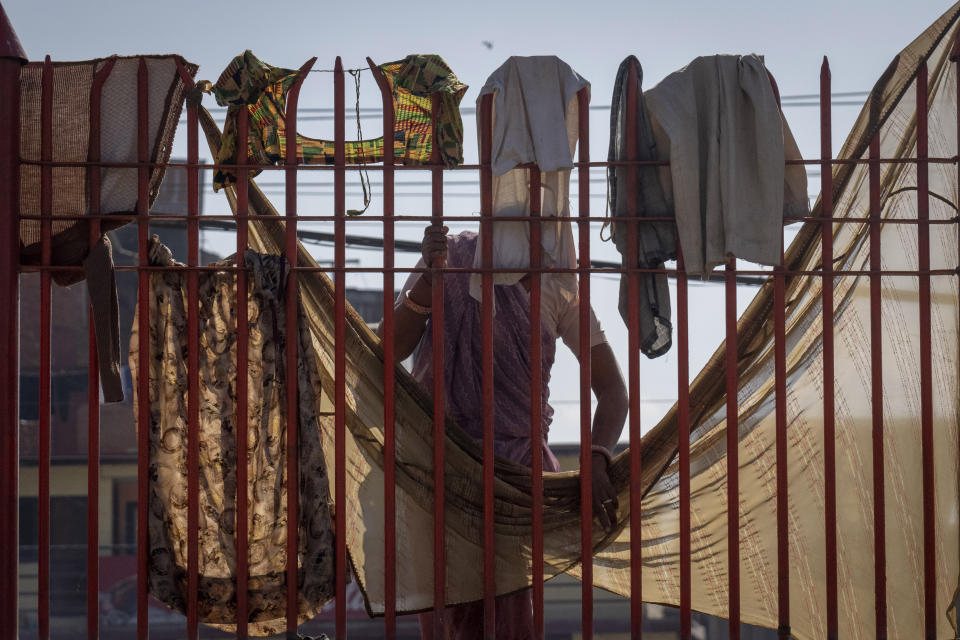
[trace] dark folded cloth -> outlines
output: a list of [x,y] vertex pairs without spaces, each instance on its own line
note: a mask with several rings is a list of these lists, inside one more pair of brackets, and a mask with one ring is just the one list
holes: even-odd
[[[673,211],[666,201],[656,165],[643,165],[638,167],[612,166],[608,168],[608,191],[613,218],[613,241],[621,254],[623,268],[664,268],[664,261],[676,258],[675,224],[671,221],[649,222],[640,221],[636,225],[638,251],[635,262],[627,253],[629,226],[628,222],[616,222],[617,218],[634,216],[656,218],[673,217]],[[642,68],[635,56],[627,56],[619,66],[611,106],[609,161],[627,161],[627,121],[632,118],[638,161],[656,161],[658,157],[651,124],[642,93]],[[667,353],[672,344],[671,310],[666,274],[639,273],[636,279],[639,303],[638,316],[641,351],[650,359]],[[618,311],[629,329],[628,298],[630,276],[624,272],[621,277]],[[627,88],[632,74],[636,78],[637,106],[631,113],[627,108]],[[635,210],[628,206],[628,171],[636,172],[634,201]]]
[[119,313],[118,298],[111,244],[104,234],[91,249],[83,263],[93,314],[101,388],[105,402],[120,402],[124,400],[120,367]]

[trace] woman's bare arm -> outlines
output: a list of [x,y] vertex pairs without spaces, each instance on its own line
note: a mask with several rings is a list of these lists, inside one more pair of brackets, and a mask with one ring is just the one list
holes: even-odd
[[594,346],[591,350],[591,387],[597,399],[597,406],[594,414],[591,444],[600,445],[611,451],[619,440],[625,421],[628,409],[628,400],[626,387],[614,353],[608,343],[604,342]]
[[[401,362],[411,355],[422,337],[428,316],[416,313],[403,304],[401,300],[396,303],[394,309],[394,362]],[[411,300],[417,304],[429,308],[431,301],[431,284],[421,276],[408,291]],[[377,330],[377,335],[383,340],[383,326],[382,321]]]
[[[429,315],[418,313],[404,304],[402,297],[394,306],[394,358],[396,362],[402,361],[411,355],[421,339]],[[447,227],[432,225],[425,229],[422,245],[422,264],[431,265],[436,257],[445,260],[447,250]],[[430,308],[432,297],[432,289],[430,275],[423,272],[406,294],[414,304],[424,308]],[[383,340],[383,327],[382,322],[377,330],[377,335]]]
[[[591,385],[597,400],[597,406],[594,414],[591,445],[598,445],[612,452],[621,434],[628,410],[628,399],[626,387],[614,353],[608,343],[604,342],[591,348]],[[608,476],[607,459],[603,453],[594,452],[592,456],[592,488],[593,512],[607,532],[614,528],[618,506],[617,494]]]

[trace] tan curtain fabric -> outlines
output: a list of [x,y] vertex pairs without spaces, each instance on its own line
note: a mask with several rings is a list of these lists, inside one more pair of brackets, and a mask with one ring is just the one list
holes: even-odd
[[[917,277],[883,276],[886,503],[889,638],[915,638],[922,625],[922,536]],[[843,638],[874,638],[868,278],[840,275],[835,282],[836,399],[840,631]],[[792,633],[800,640],[825,636],[820,278],[795,276],[788,281],[787,332]],[[742,620],[764,626],[777,627],[774,465],[773,291],[767,284],[738,323]],[[371,613],[383,613],[383,589],[382,356],[377,339],[349,308],[346,348],[347,547]],[[645,493],[642,543],[629,540],[628,513],[621,511],[619,529],[611,537],[594,527],[594,584],[629,597],[630,552],[643,554],[643,599],[676,605],[679,599],[676,408],[640,442],[644,471],[637,484]],[[839,157],[863,158],[870,139],[879,130],[883,158],[915,156],[914,77],[919,64],[927,60],[930,71],[930,155],[956,156],[956,69],[948,59],[960,5],[956,5],[899,55],[873,93]],[[691,385],[692,444],[693,607],[723,617],[727,601],[723,346]],[[938,638],[952,637],[953,612],[949,610],[958,582],[958,277],[933,277],[934,385]],[[432,450],[430,401],[410,378],[397,369],[397,610],[407,613],[432,607]],[[565,571],[578,575],[580,544],[577,474],[545,475],[545,560],[544,575],[531,576],[529,470],[500,460],[496,466],[495,507],[497,591],[504,594]],[[447,604],[479,599],[482,595],[482,506],[480,448],[449,423],[446,442]],[[334,289],[329,279],[320,273],[300,276],[300,293],[322,390],[333,389]],[[882,217],[889,219],[916,217],[916,168],[906,163],[882,166]],[[835,216],[862,217],[868,213],[866,165],[838,165],[835,170]],[[884,269],[917,269],[917,228],[888,223],[882,231]],[[837,269],[863,269],[870,259],[866,224],[843,224],[833,229]],[[930,165],[931,219],[954,218],[958,197],[956,165]],[[790,269],[816,269],[819,263],[819,224],[806,225],[786,254]],[[932,267],[955,269],[958,262],[956,225],[931,227]],[[278,222],[250,221],[252,246],[263,253],[283,253],[284,227]],[[615,459],[610,473],[627,507],[629,459],[625,453]],[[254,184],[250,192],[252,214],[277,214]],[[332,453],[333,420],[327,415],[320,422],[325,454]],[[205,114],[202,120],[214,153],[219,145],[215,123]],[[299,265],[317,267],[303,247],[299,247]]]
[[[257,636],[285,632],[287,520],[286,412],[284,283],[287,270],[284,258],[247,252],[245,262],[250,274],[247,309],[249,324],[248,361],[248,486],[249,632]],[[189,469],[190,474],[199,472],[199,617],[203,622],[232,632],[236,619],[236,391],[236,284],[233,272],[203,272],[199,277],[199,304],[189,312],[197,313],[200,333],[200,376],[199,469]],[[150,275],[149,455],[151,480],[149,514],[150,594],[174,609],[186,614],[188,534],[187,519],[187,402],[188,394],[187,271],[165,271]],[[334,594],[334,546],[326,463],[319,438],[316,357],[306,328],[300,333],[299,384],[299,532],[298,609],[300,622],[315,616]],[[150,265],[175,265],[168,250],[154,237],[150,245]],[[138,322],[135,317],[130,345],[130,357],[135,389],[140,356]],[[218,264],[231,268],[233,259]]]

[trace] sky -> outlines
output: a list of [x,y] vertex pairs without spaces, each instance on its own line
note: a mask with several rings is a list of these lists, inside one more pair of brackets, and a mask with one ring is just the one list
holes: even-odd
[[[697,56],[721,53],[762,54],[784,97],[818,94],[822,58],[829,57],[834,94],[852,92],[860,95],[834,98],[833,149],[838,151],[867,93],[893,56],[951,7],[947,2],[868,0],[808,0],[800,2],[761,0],[642,2],[507,2],[499,0],[465,3],[305,2],[263,2],[100,0],[75,1],[1,0],[29,59],[80,60],[111,55],[178,53],[201,66],[197,78],[215,80],[231,58],[248,48],[271,65],[296,68],[313,55],[319,57],[314,69],[331,69],[338,54],[346,68],[365,67],[367,55],[378,63],[399,59],[410,53],[438,53],[470,88],[460,106],[473,107],[486,78],[510,55],[558,55],[591,83],[592,106],[608,105],[618,65],[626,55],[636,55],[644,70],[643,88],[650,87]],[[690,282],[690,375],[694,377],[723,339],[723,286]],[[578,380],[576,359],[560,346],[551,384],[551,399],[556,411],[550,437],[553,442],[579,440]],[[661,358],[641,361],[642,431],[654,426],[676,399],[676,348]],[[627,332],[616,308],[618,276],[595,276],[591,281],[593,305],[626,375]],[[805,158],[819,156],[819,110],[814,106],[784,106],[785,114]],[[468,184],[448,187],[444,212],[449,215],[479,214],[479,189],[475,175],[464,172],[448,177]],[[427,180],[426,174],[399,172],[397,214],[429,214],[429,187],[401,183]],[[333,107],[332,74],[314,73],[303,84],[300,109]],[[325,214],[332,210],[331,187],[317,183],[330,176],[312,173],[300,196],[300,210]],[[591,110],[590,151],[593,160],[605,160],[609,127],[608,110]],[[592,258],[620,262],[613,245],[602,242],[598,223],[591,233]],[[359,107],[380,107],[380,96],[368,73],[361,73]],[[465,162],[476,163],[476,124],[473,115],[465,114]],[[377,252],[347,249],[348,266],[379,266],[382,257]],[[604,212],[603,170],[593,171],[591,216]],[[301,134],[333,139],[331,120],[301,121]],[[347,76],[347,139],[356,138],[352,77]],[[381,237],[381,225],[351,219],[347,233]],[[205,213],[227,213],[225,200],[209,191],[205,195]],[[400,223],[397,228],[397,239],[422,238],[421,223]],[[368,274],[349,277],[348,286],[381,288],[380,277]],[[206,233],[209,248],[230,251],[232,240],[220,234]],[[361,120],[364,139],[381,135],[379,117]],[[348,208],[360,205],[358,182],[348,176]],[[742,312],[757,289],[738,287],[738,307]],[[332,248],[314,245],[311,249],[320,261],[332,258]],[[186,156],[184,129],[175,141],[174,156]],[[416,254],[397,254],[397,266],[413,266]],[[282,189],[264,186],[277,205],[283,205]],[[815,196],[820,178],[812,171],[808,191]],[[377,188],[369,215],[380,215]],[[577,214],[575,189],[570,213]],[[204,105],[217,107],[209,96]]]

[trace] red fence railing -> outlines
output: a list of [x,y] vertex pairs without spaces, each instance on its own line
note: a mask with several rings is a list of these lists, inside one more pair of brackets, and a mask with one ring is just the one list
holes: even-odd
[[[956,163],[956,158],[928,158],[926,67],[916,77],[919,265],[916,271],[881,271],[879,138],[874,138],[869,151],[870,212],[866,218],[834,218],[830,71],[826,59],[820,72],[822,271],[774,270],[777,560],[780,637],[790,638],[790,571],[788,549],[785,278],[805,274],[822,278],[827,637],[837,638],[839,601],[837,590],[837,489],[833,373],[834,276],[855,272],[833,269],[833,229],[835,223],[866,222],[870,225],[870,270],[874,528],[877,637],[886,637],[883,427],[880,279],[882,275],[910,275],[920,279],[922,454],[924,461],[933,459],[930,278],[957,271],[931,269],[927,173],[930,162]],[[0,406],[3,406],[4,437],[0,438],[0,637],[16,637],[18,574],[16,515],[18,509],[18,274],[40,272],[38,636],[50,637],[51,272],[62,267],[50,266],[53,169],[60,165],[52,161],[52,62],[47,58],[43,68],[41,185],[41,266],[20,265],[14,240],[19,235],[18,176],[23,163],[18,153],[19,64],[15,51],[0,51],[0,120],[8,125],[0,136],[0,236],[10,240],[0,255],[0,298],[9,301],[5,313],[0,314]],[[395,162],[389,150],[382,166],[363,168],[383,172],[383,214],[364,219],[383,222],[383,269],[365,269],[346,266],[345,173],[359,168],[345,164],[344,70],[338,57],[334,70],[335,195],[333,216],[298,216],[298,165],[293,144],[286,148],[286,259],[297,266],[297,221],[333,221],[334,235],[336,637],[346,637],[345,360],[346,274],[367,271],[383,274],[385,637],[396,635],[395,375],[394,353]],[[463,165],[462,170],[480,171],[483,306],[482,305],[483,389],[484,637],[493,638],[496,582],[494,557],[492,172],[490,171],[492,101],[489,95],[480,103],[481,156],[479,165]],[[592,551],[591,439],[590,274],[612,271],[590,265],[590,225],[604,219],[590,214],[590,168],[609,166],[589,159],[589,118],[580,118],[579,217],[581,491],[582,557],[590,559]],[[683,258],[671,272],[676,278],[681,637],[691,638],[689,301]],[[187,637],[198,638],[199,331],[195,314],[189,314]],[[98,638],[99,397],[93,324],[89,334],[87,635]],[[725,267],[727,464],[728,505],[739,505],[737,276],[772,274],[762,270],[738,269],[734,259]],[[137,79],[139,90],[139,204],[134,220],[138,225],[140,354],[149,353],[148,68],[141,62]],[[148,358],[140,357],[138,452],[137,637],[148,637]],[[443,375],[434,375],[434,633],[441,638],[445,625],[444,415]],[[188,295],[195,302],[200,266],[200,163],[197,106],[188,104],[187,178]],[[628,386],[631,477],[641,477],[640,402],[637,276],[644,270],[626,271],[629,280]],[[936,621],[934,465],[923,465],[923,584],[926,637],[935,637]],[[531,250],[530,373],[532,442],[541,442],[541,252]],[[297,340],[287,340],[286,400],[289,486],[297,486]],[[729,636],[740,637],[739,508],[728,509]],[[543,563],[543,454],[532,446],[532,575],[540,575]],[[243,267],[249,221],[248,166],[231,167],[237,171],[237,299],[246,299],[247,271]],[[247,503],[237,501],[237,637],[246,637],[247,603]],[[420,169],[431,173],[431,216],[406,216],[440,225],[449,220],[476,220],[475,217],[443,216],[445,170],[440,163],[437,144],[431,164]],[[296,631],[297,527],[287,527],[287,630]],[[433,371],[444,371],[443,287],[433,287]],[[631,630],[634,637],[642,635],[641,562],[631,553]],[[582,638],[592,637],[593,575],[589,561],[583,563],[581,600]],[[531,249],[540,245],[540,169],[530,166]],[[635,550],[641,548],[641,496],[639,489],[630,494],[631,540]],[[90,172],[91,242],[99,237],[99,172]],[[544,583],[533,580],[534,628],[538,637],[544,637]],[[245,314],[237,314],[238,371],[245,371],[249,337]],[[94,81],[90,127],[100,127],[100,92],[110,67]],[[394,131],[393,99],[383,84],[383,132]],[[299,84],[288,95],[286,118],[289,131],[296,131]],[[247,376],[238,376],[238,424],[246,424]],[[296,296],[288,296],[285,334],[298,335]],[[631,216],[628,253],[638,252],[636,228],[651,220]],[[289,491],[288,522],[299,522],[296,491]],[[240,110],[238,149],[246,149],[246,110]],[[628,86],[627,109],[635,109],[639,89],[635,81]],[[246,464],[237,464],[237,485],[244,488],[249,481]],[[295,291],[304,268],[291,268],[288,290]],[[428,267],[434,279],[443,279],[444,265],[438,261]],[[246,429],[237,429],[237,450],[246,451]],[[635,145],[628,147],[629,165],[640,165]],[[99,147],[92,150],[88,166],[100,166]],[[579,94],[580,114],[588,113],[587,93]],[[192,86],[192,78],[181,68],[182,80]]]

